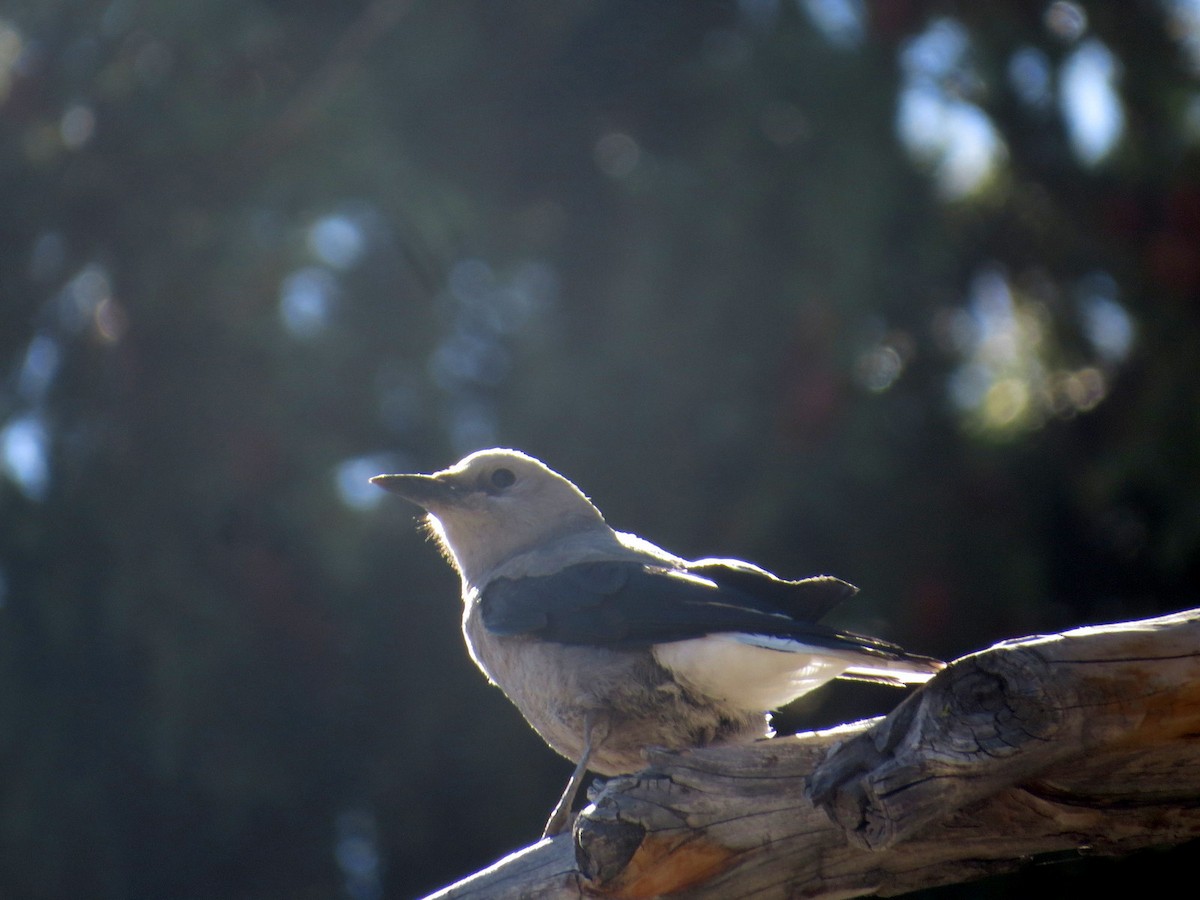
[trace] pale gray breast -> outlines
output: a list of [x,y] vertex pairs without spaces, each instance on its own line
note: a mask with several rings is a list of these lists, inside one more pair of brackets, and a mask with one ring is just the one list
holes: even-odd
[[576,762],[582,752],[584,717],[590,710],[599,714],[608,737],[594,750],[589,769],[607,775],[632,772],[644,767],[643,749],[649,746],[683,749],[711,744],[755,739],[770,733],[765,714],[733,709],[683,688],[654,658],[649,649],[621,650],[547,642],[528,636],[496,636],[484,629],[476,602],[468,602],[464,611],[463,630],[471,655],[482,671],[517,706],[531,726],[559,753]]

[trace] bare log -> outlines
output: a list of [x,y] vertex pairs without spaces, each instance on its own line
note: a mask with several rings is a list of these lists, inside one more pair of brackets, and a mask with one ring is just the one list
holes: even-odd
[[882,719],[752,744],[683,753],[650,752],[645,772],[609,780],[578,817],[573,833],[538,843],[435,895],[441,898],[575,897],[597,895],[638,899],[673,894],[695,898],[888,896],[1014,870],[1036,859],[1072,854],[1118,855],[1153,846],[1173,846],[1200,836],[1200,609],[1175,615],[1006,642],[958,660]]

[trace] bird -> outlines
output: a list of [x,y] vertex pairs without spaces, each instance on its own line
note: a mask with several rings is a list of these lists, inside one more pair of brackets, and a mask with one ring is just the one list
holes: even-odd
[[858,592],[855,586],[828,574],[788,581],[750,562],[725,558],[684,559],[638,536],[611,528],[592,501],[573,483],[537,459],[518,450],[497,448],[476,451],[448,468],[429,474],[382,474],[369,481],[425,509],[424,525],[460,579],[463,605],[462,629],[469,655],[491,683],[499,687],[552,749],[577,764],[543,831],[546,837],[568,830],[576,794],[588,770],[605,777],[643,770],[647,748],[685,750],[773,737],[769,713],[834,679],[864,680],[897,686],[925,683],[945,666],[939,660],[906,652],[895,644],[818,623],[836,604]]

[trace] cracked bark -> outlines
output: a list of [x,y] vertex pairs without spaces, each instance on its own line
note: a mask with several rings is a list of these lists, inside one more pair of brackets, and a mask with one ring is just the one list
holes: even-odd
[[882,719],[746,745],[681,753],[649,752],[646,771],[606,781],[569,833],[536,844],[437,894],[438,898],[487,898],[603,896],[641,898],[673,894],[697,898],[890,895],[1007,872],[1041,859],[1084,854],[1117,855],[1152,846],[1173,846],[1200,836],[1200,609],[1175,615],[1006,642],[958,660]]

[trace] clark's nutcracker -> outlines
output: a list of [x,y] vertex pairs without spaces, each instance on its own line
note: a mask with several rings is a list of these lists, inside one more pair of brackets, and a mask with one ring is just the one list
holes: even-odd
[[503,691],[552,748],[578,764],[545,830],[548,835],[566,829],[574,796],[587,769],[608,776],[643,769],[645,747],[681,749],[770,737],[769,713],[835,677],[902,685],[925,682],[944,666],[940,661],[907,653],[893,644],[817,624],[817,620],[858,589],[828,575],[787,582],[750,563],[727,558],[687,561],[639,537],[610,529],[599,511],[575,485],[534,458],[512,449],[481,450],[438,473],[377,475],[372,482],[428,510],[427,526],[462,579],[463,632],[470,655],[489,680]]

